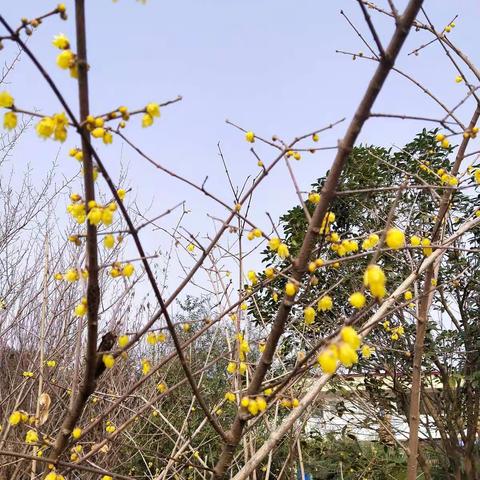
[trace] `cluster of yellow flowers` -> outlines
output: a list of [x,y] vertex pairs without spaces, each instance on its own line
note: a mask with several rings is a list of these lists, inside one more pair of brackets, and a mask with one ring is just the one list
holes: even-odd
[[410,237],[410,244],[413,246],[423,246],[422,250],[424,255],[426,256],[430,256],[432,254],[433,250],[430,246],[431,244],[431,240],[427,238],[421,238],[416,235],[414,235]]
[[301,154],[299,152],[295,151],[292,151],[290,150],[286,152],[286,157],[288,158],[292,157],[296,160],[299,161],[301,158]]
[[228,364],[226,369],[229,374],[233,374],[237,372],[237,370],[242,375],[244,375],[247,369],[247,365],[246,363],[242,361],[240,362],[230,361]]
[[243,397],[240,402],[242,407],[247,409],[250,414],[254,416],[261,412],[265,411],[267,408],[267,402],[263,396],[258,396],[255,398]]
[[376,233],[371,233],[362,243],[362,250],[368,250],[373,248],[377,245],[379,241],[379,237]]
[[[67,206],[67,212],[75,219],[77,223],[82,224],[88,219],[89,223],[92,225],[98,226],[102,223],[107,226],[111,225],[113,221],[113,213],[117,210],[117,206],[115,202],[111,202],[104,206],[99,205],[95,200],[90,200],[87,206],[79,194],[73,192],[70,196],[72,203]],[[121,200],[125,197],[125,190],[121,189],[117,191],[117,192]],[[111,241],[113,238],[108,240],[105,246],[108,248],[113,248]]]
[[321,226],[319,232],[321,234],[329,234],[331,225],[335,222],[336,217],[334,212],[327,212],[324,218],[323,218]]
[[44,480],[65,480],[65,478],[63,475],[59,474],[54,471],[50,471],[45,477]]
[[85,125],[87,130],[91,133],[92,137],[97,139],[101,138],[106,145],[113,143],[113,137],[111,131],[105,127],[105,119],[102,117],[95,117],[91,115],[88,115],[85,121]]
[[155,117],[160,117],[160,108],[158,104],[159,103],[148,103],[145,108],[145,112],[142,119],[142,127],[148,127],[152,125]]
[[[3,125],[6,129],[10,130],[14,129],[17,125],[17,114],[13,111],[5,112]],[[0,108],[5,108],[14,109],[14,100],[12,96],[6,91],[2,91],[0,94]]]
[[[324,373],[332,374],[336,372],[339,362],[346,367],[350,367],[354,364],[358,362],[358,357],[357,350],[360,348],[361,340],[354,328],[350,326],[347,326],[342,328],[339,341],[328,345],[319,355],[317,360],[321,368]],[[365,358],[369,358],[372,353],[372,349],[367,345],[362,346],[362,354]]]
[[404,326],[400,325],[396,327],[392,327],[390,326],[390,322],[386,319],[383,323],[384,330],[387,332],[391,333],[391,339],[394,341],[398,340],[398,339],[404,335],[405,331],[404,330]]
[[237,339],[239,346],[239,356],[241,361],[243,362],[246,360],[246,356],[250,351],[250,347],[248,342],[244,337],[242,333],[237,334]]
[[61,50],[57,57],[56,62],[58,67],[64,70],[68,69],[72,78],[78,78],[77,56],[70,48],[70,42],[66,35],[62,34],[55,35],[52,41],[52,45],[57,48]]
[[298,407],[299,403],[299,400],[296,398],[284,398],[280,401],[280,405],[285,408],[289,409]]
[[11,426],[15,426],[21,423],[25,423],[29,422],[29,417],[28,413],[22,410],[16,410],[11,413],[11,414],[9,418],[9,423]]
[[79,457],[79,454],[81,454],[83,450],[83,446],[79,444],[72,446],[71,451],[70,459],[73,463],[74,462],[78,461]]
[[112,264],[112,267],[109,273],[112,278],[116,278],[121,276],[129,278],[134,272],[134,266],[132,263],[128,263],[124,265],[123,266],[120,262],[116,262]]
[[478,126],[474,126],[473,128],[467,128],[467,130],[463,133],[463,137],[466,138],[472,138],[472,139],[476,138],[477,135],[480,129]]
[[272,237],[269,242],[269,250],[277,252],[278,256],[282,259],[288,258],[290,254],[289,251],[288,247],[285,243],[281,242],[280,238],[276,237]]
[[364,286],[368,288],[373,296],[379,299],[383,298],[386,293],[386,277],[382,269],[379,265],[373,264],[369,264],[364,273]]
[[46,139],[51,137],[57,141],[63,142],[66,140],[68,132],[67,129],[69,125],[67,116],[62,112],[52,115],[54,116],[46,116],[42,118],[37,124],[35,128],[37,133],[41,138]]
[[88,277],[88,270],[84,269],[78,270],[79,269],[70,268],[64,273],[63,274],[58,272],[54,274],[54,278],[59,281],[64,280],[70,282],[75,282],[79,280],[80,278],[87,279]]
[[437,170],[437,175],[440,176],[440,179],[442,183],[450,186],[454,186],[458,185],[458,179],[454,176],[446,172],[443,168]]
[[448,139],[446,138],[444,134],[438,133],[435,138],[439,143],[440,141],[441,147],[446,149],[450,147],[450,143]]
[[335,252],[341,257],[342,257],[349,253],[357,253],[359,248],[357,240],[351,240],[345,239],[341,241],[340,236],[335,232],[327,237],[327,241],[331,242],[330,249]]
[[247,239],[251,241],[252,240],[255,238],[259,238],[262,237],[262,232],[260,229],[256,228],[247,233]]
[[166,340],[166,336],[163,332],[157,333],[153,332],[149,332],[146,337],[146,341],[149,345],[153,346],[157,344],[158,343],[164,343]]

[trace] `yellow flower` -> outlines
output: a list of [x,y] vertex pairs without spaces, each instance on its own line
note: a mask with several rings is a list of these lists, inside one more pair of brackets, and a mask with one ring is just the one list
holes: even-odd
[[361,342],[360,338],[358,334],[353,327],[349,326],[346,326],[341,329],[340,335],[343,341],[349,345],[355,350],[359,348]]
[[18,425],[21,421],[22,420],[22,416],[21,412],[17,411],[13,411],[10,416],[9,419],[9,421],[10,425],[14,426]]
[[405,237],[404,232],[397,228],[392,228],[387,231],[386,238],[386,243],[390,248],[394,249],[398,249],[404,246],[405,244]]
[[294,283],[290,282],[288,282],[285,287],[285,291],[288,296],[294,296],[297,290],[297,288]]
[[164,393],[167,389],[167,385],[163,382],[161,382],[157,384],[157,389],[160,393]]
[[108,144],[112,144],[113,140],[113,136],[110,131],[106,131],[103,136],[103,143],[107,145]]
[[235,373],[237,368],[236,363],[232,362],[229,362],[226,369],[229,374],[231,374]]
[[247,276],[250,282],[254,285],[258,283],[258,279],[256,274],[255,271],[251,270],[249,272],[248,270]]
[[99,225],[102,219],[102,209],[101,209],[97,207],[93,207],[89,212],[87,216],[88,219],[91,225],[95,225],[95,226]]
[[238,370],[241,375],[244,375],[247,369],[247,364],[244,362],[240,362]]
[[152,117],[160,117],[160,108],[158,104],[156,103],[148,103],[146,107],[146,113],[147,113]]
[[76,316],[80,317],[84,316],[87,312],[87,306],[82,303],[80,303],[75,307],[74,312]]
[[188,323],[184,323],[182,326],[183,331],[187,333],[191,328],[191,325]]
[[72,437],[75,439],[79,439],[82,433],[82,431],[80,427],[75,427],[72,431]]
[[256,399],[256,403],[259,411],[265,411],[267,408],[267,404],[266,400],[262,397],[257,397]]
[[258,407],[256,400],[250,398],[248,406],[248,410],[251,415],[257,415],[259,410]]
[[319,138],[319,135],[316,133],[315,132],[312,136],[312,140],[315,142],[318,142]]
[[455,82],[457,83],[461,83],[463,81],[463,77],[459,75],[458,74],[455,78]]
[[282,243],[279,244],[277,251],[278,255],[283,259],[287,258],[289,255],[289,250],[286,244]]
[[123,276],[128,277],[130,277],[134,272],[134,268],[133,264],[129,263],[128,263],[123,267],[122,272]]
[[367,345],[363,345],[361,351],[363,357],[367,359],[370,358],[373,352],[373,349]]
[[114,425],[110,424],[108,425],[107,425],[105,429],[107,433],[111,433],[115,432],[116,428]]
[[112,369],[115,363],[115,359],[112,354],[103,354],[102,356],[102,360],[106,368],[110,369],[111,367]]
[[304,318],[305,324],[310,325],[314,323],[316,314],[315,309],[311,307],[307,307],[304,311]]
[[250,143],[254,143],[255,139],[255,135],[254,132],[250,131],[248,131],[247,133],[246,131],[245,137],[246,141]]
[[248,407],[250,400],[249,401],[248,397],[243,397],[240,402],[242,407]]
[[149,360],[143,359],[142,362],[142,371],[143,375],[148,375],[151,369],[151,364]]
[[328,311],[332,309],[333,307],[333,301],[331,296],[327,295],[324,295],[318,302],[317,307],[319,311]]
[[229,391],[230,392],[226,392],[224,397],[225,397],[226,400],[230,402],[234,402],[236,397],[234,393]]
[[36,431],[31,429],[26,432],[25,441],[28,444],[30,444],[38,442],[38,435]]
[[44,117],[38,122],[36,126],[36,130],[38,135],[43,138],[47,138],[51,136],[54,131],[55,127],[55,123],[52,117]]
[[65,273],[63,277],[66,281],[73,282],[77,281],[79,279],[78,272],[77,270],[73,269],[68,269],[66,273]]
[[365,271],[364,276],[364,285],[369,288],[372,295],[378,298],[382,298],[385,296],[386,292],[385,286],[386,282],[386,278],[384,273],[380,266],[376,265],[369,265]]
[[32,378],[34,374],[32,373],[34,372],[28,371],[24,371],[22,374],[23,377],[28,378]]
[[410,237],[410,242],[412,246],[419,246],[421,243],[421,238],[415,235],[414,235]]
[[113,215],[112,211],[108,208],[103,208],[102,211],[102,215],[101,220],[103,224],[107,226],[111,225],[111,224],[113,220]]
[[129,338],[128,335],[120,335],[118,338],[117,342],[120,348],[124,348],[128,343],[129,342]]
[[359,292],[355,292],[349,297],[349,301],[352,306],[357,309],[361,309],[365,305],[366,301],[364,294],[358,291]]
[[17,127],[17,117],[16,113],[9,111],[11,112],[6,112],[4,116],[4,120],[3,125],[5,129],[11,130]]
[[107,475],[103,475],[105,476],[102,476],[101,480],[113,480],[111,476]]
[[121,200],[123,201],[126,195],[126,190],[122,189],[118,189],[120,190],[117,190],[117,194],[120,199]]
[[106,234],[103,241],[105,248],[110,249],[114,247],[115,239],[114,241],[114,236],[111,234]]
[[426,238],[424,238],[421,240],[421,244],[423,248],[423,254],[428,257],[429,256],[431,255],[433,250],[430,247],[431,243],[430,239]]
[[331,374],[335,373],[337,367],[338,355],[336,346],[331,346],[335,348],[328,348],[322,351],[318,356],[317,360],[321,368],[324,373]]
[[67,49],[68,50],[63,50],[57,57],[56,64],[62,69],[66,69],[70,68],[73,64],[75,60],[75,55],[72,51]]
[[277,251],[281,243],[280,239],[277,237],[272,237],[270,241],[269,242],[269,246],[270,250],[275,251]]
[[149,127],[152,125],[153,125],[154,120],[152,116],[150,114],[146,113],[145,113],[142,118],[142,127],[145,128]]
[[320,194],[316,192],[311,192],[308,197],[308,199],[311,203],[316,204],[320,202],[320,198],[321,198]]
[[445,149],[449,148],[450,144],[449,140],[445,138],[441,143],[442,148],[446,148]]
[[408,301],[409,299],[410,301],[413,297],[412,291],[408,290],[404,293],[404,299]]
[[301,158],[301,154],[298,152],[294,152],[293,156],[295,160],[299,161]]
[[51,368],[54,368],[57,364],[58,363],[54,360],[47,360],[46,365]]
[[474,178],[476,183],[479,184],[480,184],[480,168],[476,168],[478,169],[475,169]]
[[52,42],[52,45],[62,50],[68,49],[70,45],[69,40],[62,32],[61,34],[55,35]]
[[105,133],[105,129],[102,127],[97,127],[91,131],[91,135],[95,138],[101,138],[103,137]]
[[353,364],[358,362],[358,356],[354,348],[350,344],[346,343],[341,343],[338,348],[338,354],[340,362],[346,367],[350,368]]
[[9,108],[13,106],[14,102],[14,100],[12,96],[6,91],[1,91],[0,94],[0,107],[5,108]]

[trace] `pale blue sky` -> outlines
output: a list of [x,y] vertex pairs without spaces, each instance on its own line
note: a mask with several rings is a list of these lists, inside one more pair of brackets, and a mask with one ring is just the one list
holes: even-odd
[[[223,169],[217,155],[217,141],[221,143],[235,183],[242,184],[247,175],[255,175],[259,170],[242,135],[223,121],[227,118],[266,137],[276,134],[287,140],[325,125],[342,117],[350,118],[375,67],[373,63],[336,54],[335,49],[367,52],[366,48],[340,14],[342,8],[370,41],[358,4],[352,0],[325,1],[315,0],[180,0],[168,2],[151,0],[143,5],[132,0],[108,1],[91,0],[87,2],[89,54],[92,112],[100,113],[124,104],[133,109],[152,101],[165,101],[181,94],[185,100],[162,110],[162,117],[150,129],[140,129],[138,118],[132,120],[125,133],[162,164],[200,183],[208,175],[207,187],[227,201],[232,202]],[[120,139],[112,146],[98,148],[115,177],[118,173],[121,160],[130,167],[129,181],[140,204],[152,204],[151,215],[156,214],[183,199],[192,211],[185,224],[194,234],[212,232],[205,213],[224,216],[223,210],[198,193],[154,170],[126,146],[122,152]],[[422,82],[451,107],[465,94],[465,86],[454,82],[456,74],[438,45],[431,46],[418,57],[404,55],[430,38],[424,33],[413,33],[406,45],[398,65]],[[425,5],[434,23],[441,28],[459,13],[452,37],[477,64],[480,52],[474,36],[478,29],[479,3],[473,0],[429,0]],[[61,110],[45,83],[23,56],[8,79],[18,107],[51,113]],[[440,117],[444,112],[406,81],[393,73],[373,111]],[[50,44],[53,34],[64,32],[73,40],[73,1],[66,1],[72,16],[66,23],[56,18],[47,20],[28,42],[72,102],[76,101],[75,82],[55,66],[56,51]],[[253,201],[253,218],[262,227],[267,227],[266,210],[276,217],[297,201],[284,165],[265,182]],[[362,141],[386,146],[403,144],[425,125],[421,123],[374,119],[370,121],[360,137]],[[58,143],[39,141],[32,131],[23,137],[12,158],[19,172],[29,162],[40,179],[58,151]],[[293,166],[302,189],[308,190],[310,183],[323,174],[333,160],[333,151],[310,156]],[[16,0],[3,2],[1,12],[14,26],[22,16],[32,17],[55,6],[55,1]],[[68,149],[76,144],[72,137],[60,148],[60,170],[68,175],[79,166],[67,156]],[[321,136],[320,146],[335,145],[347,127],[346,123]],[[392,23],[371,11],[375,23],[385,43],[393,29]],[[6,63],[16,54],[13,45],[7,44],[0,57]],[[267,164],[276,152],[256,144]],[[148,238],[151,246],[164,242],[165,238],[156,233]],[[401,9],[407,1],[397,1]]]

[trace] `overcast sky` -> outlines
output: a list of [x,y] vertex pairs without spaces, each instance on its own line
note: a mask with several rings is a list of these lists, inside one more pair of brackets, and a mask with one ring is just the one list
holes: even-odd
[[[229,203],[234,203],[216,149],[220,142],[234,182],[241,186],[247,176],[257,174],[258,168],[241,133],[224,122],[226,118],[267,138],[275,134],[286,140],[324,126],[345,116],[347,121],[322,136],[319,146],[334,145],[343,134],[375,67],[371,61],[353,59],[336,53],[336,49],[366,53],[367,49],[340,13],[341,8],[370,41],[357,1],[281,0],[204,0],[148,1],[145,6],[132,0],[109,1],[91,0],[87,4],[91,112],[102,113],[123,104],[134,110],[152,101],[162,102],[182,94],[183,101],[162,110],[162,116],[151,128],[141,129],[139,117],[132,119],[125,133],[161,164],[199,183],[208,175],[207,188]],[[114,178],[118,178],[121,163],[129,168],[128,185],[140,205],[149,205],[152,216],[184,199],[192,212],[183,224],[193,233],[202,235],[213,232],[207,213],[224,217],[225,212],[207,198],[157,171],[116,138],[113,146],[98,148]],[[398,63],[399,67],[423,83],[449,106],[455,105],[465,93],[465,85],[455,83],[456,73],[436,43],[417,56],[405,54],[430,39],[424,32],[411,34]],[[451,37],[478,64],[480,52],[474,35],[478,30],[480,2],[472,0],[429,0],[424,5],[439,30],[458,14]],[[59,152],[58,181],[78,170],[78,164],[67,156],[68,149],[77,144],[73,136],[63,144],[39,140],[32,130],[23,136],[11,159],[18,176],[28,163],[40,180]],[[8,78],[8,87],[18,107],[39,110],[47,115],[61,110],[46,84],[26,58],[22,57]],[[73,1],[66,1],[67,8],[72,14],[67,22],[54,18],[48,19],[29,40],[29,45],[42,61],[74,106],[76,98],[75,81],[54,65],[57,52],[51,44],[52,36],[63,31],[74,41]],[[373,111],[439,117],[444,115],[440,108],[404,79],[392,73]],[[251,217],[262,227],[268,228],[267,210],[276,218],[296,202],[295,193],[283,164],[265,182],[254,198]],[[360,141],[384,146],[403,145],[428,123],[372,119],[362,133]],[[308,190],[310,183],[323,174],[331,163],[335,152],[308,155],[294,166],[301,189]],[[55,1],[18,0],[2,2],[1,13],[13,25],[18,25],[19,18],[36,16],[55,6]],[[393,29],[393,22],[371,12],[385,45]],[[148,246],[167,245],[167,237],[156,230],[148,236]],[[7,65],[17,52],[11,43],[0,54]],[[268,164],[275,152],[256,143],[259,152]],[[178,216],[163,220],[166,227],[174,224]],[[407,1],[397,1],[398,8],[403,8]]]

